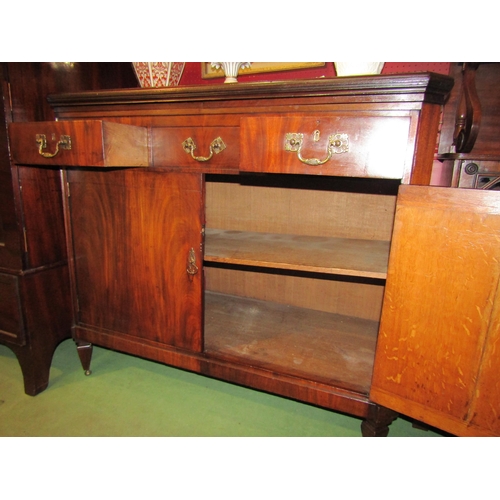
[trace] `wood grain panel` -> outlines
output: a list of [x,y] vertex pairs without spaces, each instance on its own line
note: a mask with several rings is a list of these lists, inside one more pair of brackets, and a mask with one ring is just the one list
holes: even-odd
[[469,413],[470,425],[472,429],[485,431],[494,436],[500,436],[500,378],[498,373],[498,369],[500,362],[500,285],[496,291],[494,299],[495,300],[492,318],[486,335],[480,369],[475,388],[474,397]]
[[[480,391],[482,400],[487,394],[498,395],[498,386],[490,368],[486,367],[481,378],[481,391],[478,382],[486,350],[486,359],[489,364],[495,356],[493,346],[498,341],[496,319],[490,328],[500,276],[500,199],[497,193],[455,189],[402,186],[399,197],[377,353],[371,397],[377,402],[451,432],[465,433],[471,417],[471,406]],[[481,417],[489,421],[500,412],[498,400],[485,399],[481,405],[486,414]],[[496,408],[493,414],[488,402]]]
[[201,176],[196,174],[170,174],[149,172],[141,174],[136,170],[122,170],[113,172],[69,171],[72,231],[80,324],[199,351],[201,347],[201,307],[202,301],[201,272],[192,277],[186,271],[191,247],[201,270],[201,247],[202,195]]

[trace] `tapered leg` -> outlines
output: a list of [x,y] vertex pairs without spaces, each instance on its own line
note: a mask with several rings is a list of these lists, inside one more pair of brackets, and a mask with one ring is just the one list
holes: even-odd
[[389,432],[389,425],[397,418],[398,414],[390,409],[381,406],[375,405],[370,410],[368,418],[363,421],[361,425],[361,429],[363,437],[386,437]]
[[23,376],[25,393],[31,396],[37,395],[48,387],[51,364],[55,350],[63,340],[71,338],[71,307],[69,291],[69,279],[67,266],[59,266],[53,268],[20,276],[18,281],[19,295],[15,299],[19,301],[18,305],[24,312],[23,333],[23,339],[21,343],[17,339],[11,342],[2,337],[0,342],[10,348],[15,353],[21,368]]
[[90,375],[91,373],[90,367],[93,349],[92,344],[87,342],[77,340],[75,341],[77,348],[77,350],[85,375]]
[[25,391],[26,395],[34,396],[42,392],[48,387],[51,363],[54,351],[54,349],[39,351],[34,350],[28,347],[13,349],[16,355],[22,371]]

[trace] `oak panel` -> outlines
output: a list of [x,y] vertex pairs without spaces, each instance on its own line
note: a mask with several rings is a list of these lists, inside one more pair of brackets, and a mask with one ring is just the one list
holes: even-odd
[[496,304],[500,273],[500,200],[497,193],[455,189],[402,186],[399,198],[384,301],[371,396],[374,401],[454,433],[467,433],[476,397],[481,399],[480,406],[484,412],[480,419],[491,422],[500,412],[499,399],[489,399],[499,393],[491,362],[495,357],[493,346],[498,342]]
[[500,290],[498,287],[495,296],[495,303],[491,321],[486,335],[480,369],[477,380],[474,397],[469,414],[470,420],[470,424],[472,429],[485,431],[494,436],[500,436],[500,378],[498,372],[498,368],[500,365],[500,300],[498,300]]

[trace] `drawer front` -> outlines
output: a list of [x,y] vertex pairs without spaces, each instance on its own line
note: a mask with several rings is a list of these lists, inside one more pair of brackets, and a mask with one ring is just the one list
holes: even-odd
[[245,171],[263,171],[273,173],[317,174],[340,176],[386,178],[402,178],[405,167],[411,167],[414,146],[410,134],[410,116],[368,116],[330,115],[314,116],[284,116],[246,117],[241,119],[241,157],[240,170]]
[[208,127],[166,127],[156,128],[152,130],[153,163],[155,167],[180,167],[184,169],[194,168],[198,169],[202,168],[210,171],[220,169],[239,169],[239,127]]
[[18,164],[26,165],[100,167],[148,167],[148,137],[147,128],[97,120],[74,121],[18,123],[10,124],[9,129],[13,161]]
[[22,344],[24,343],[24,331],[20,300],[18,276],[0,274],[0,339],[3,338],[11,342]]

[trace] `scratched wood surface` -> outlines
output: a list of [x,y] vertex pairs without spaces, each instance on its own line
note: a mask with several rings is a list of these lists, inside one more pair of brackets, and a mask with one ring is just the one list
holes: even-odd
[[498,296],[500,272],[500,200],[498,193],[470,190],[408,186],[400,190],[376,360],[371,397],[377,402],[456,434],[500,433],[500,387],[497,368],[500,361]]
[[382,279],[386,278],[390,243],[385,241],[339,238],[335,238],[240,231],[226,231],[214,229],[206,229],[205,261],[288,269],[316,272],[320,273],[359,276]]
[[370,385],[378,326],[377,322],[290,306],[236,296],[207,292],[205,296],[205,351],[210,354],[224,355],[239,358],[242,362],[325,382],[335,383],[339,386],[367,394]]

